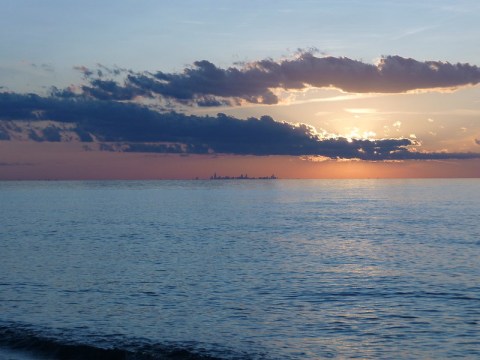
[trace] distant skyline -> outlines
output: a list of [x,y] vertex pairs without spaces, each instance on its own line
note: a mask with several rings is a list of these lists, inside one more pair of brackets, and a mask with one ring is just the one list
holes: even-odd
[[255,177],[275,174],[282,178],[365,177],[480,177],[480,54],[480,4],[476,1],[301,1],[178,1],[129,0],[115,1],[6,0],[1,2],[0,69],[0,179],[169,178],[208,177],[214,172],[230,175],[245,173]]

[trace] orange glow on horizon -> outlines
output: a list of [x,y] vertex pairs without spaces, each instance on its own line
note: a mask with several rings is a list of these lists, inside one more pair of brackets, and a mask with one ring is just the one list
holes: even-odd
[[480,177],[480,159],[468,160],[427,161],[380,162],[335,160],[313,161],[307,157],[279,156],[191,155],[187,155],[107,152],[103,151],[84,151],[80,143],[40,143],[20,141],[0,141],[0,180],[28,180],[66,179],[77,180],[94,179],[192,179],[196,178],[207,179],[214,173],[224,176],[237,176],[241,174],[247,174],[252,177],[269,176],[273,174],[282,179],[357,178],[433,178]]

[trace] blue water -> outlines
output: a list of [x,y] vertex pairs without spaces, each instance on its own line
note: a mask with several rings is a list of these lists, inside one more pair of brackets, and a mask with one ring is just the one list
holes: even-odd
[[170,358],[282,359],[363,358],[480,358],[480,179],[466,180],[309,180],[42,182],[0,182],[0,347],[25,350],[35,357],[64,358],[95,358],[84,351],[108,351],[119,359]]

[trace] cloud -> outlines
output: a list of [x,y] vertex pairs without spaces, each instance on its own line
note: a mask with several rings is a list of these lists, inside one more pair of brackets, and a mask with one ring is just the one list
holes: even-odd
[[94,72],[88,68],[84,66],[74,66],[74,69],[82,73],[85,78],[88,78],[94,74]]
[[475,142],[477,145],[480,145],[480,139],[477,139],[476,137]]
[[[276,121],[268,116],[243,120],[220,113],[216,116],[204,116],[186,115],[174,112],[158,112],[138,104],[86,99],[64,99],[52,97],[42,97],[31,94],[0,93],[0,119],[7,120],[42,121],[47,120],[75,124],[75,132],[83,134],[84,141],[92,141],[92,136],[101,142],[106,150],[168,153],[173,152],[202,154],[209,153],[216,153],[246,155],[274,155],[321,156],[335,159],[392,160],[419,159],[449,159],[478,158],[480,154],[474,153],[423,153],[410,150],[409,146],[418,145],[414,139],[404,138],[369,139],[351,139],[343,137],[319,135],[313,127],[303,124],[293,124]],[[57,141],[61,140],[60,127],[50,127],[37,134],[39,141]]]
[[378,112],[376,109],[370,108],[347,108],[343,110],[347,111],[346,112],[359,115],[370,114],[374,114]]
[[400,93],[417,90],[426,90],[452,88],[468,85],[477,85],[480,81],[480,69],[475,65],[434,61],[423,61],[397,56],[384,56],[375,65],[343,57],[316,56],[311,52],[299,52],[295,58],[276,61],[272,59],[257,61],[223,69],[206,60],[197,61],[179,73],[167,73],[160,71],[154,73],[146,72],[136,73],[129,70],[123,82],[106,81],[100,80],[104,73],[115,71],[102,66],[95,78],[95,71],[84,67],[76,67],[90,83],[83,88],[85,96],[100,99],[125,100],[140,96],[167,98],[187,105],[213,106],[239,104],[243,102],[259,104],[277,104],[279,100],[274,89],[293,90],[302,90],[309,87],[322,88],[334,87],[349,93]]
[[131,100],[138,96],[151,97],[149,92],[139,87],[125,87],[119,86],[114,80],[109,80],[93,79],[91,82],[91,86],[83,86],[82,89],[84,93],[93,98],[101,100]]
[[53,65],[44,63],[40,64],[37,64],[33,63],[31,64],[30,64],[33,68],[42,70],[46,72],[52,73],[55,72]]

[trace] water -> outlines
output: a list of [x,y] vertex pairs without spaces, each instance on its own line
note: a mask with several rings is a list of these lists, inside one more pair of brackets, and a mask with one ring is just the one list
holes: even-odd
[[0,182],[0,344],[5,358],[82,359],[189,359],[205,358],[240,359],[405,358],[480,358],[480,179],[470,180],[328,180],[224,181]]

